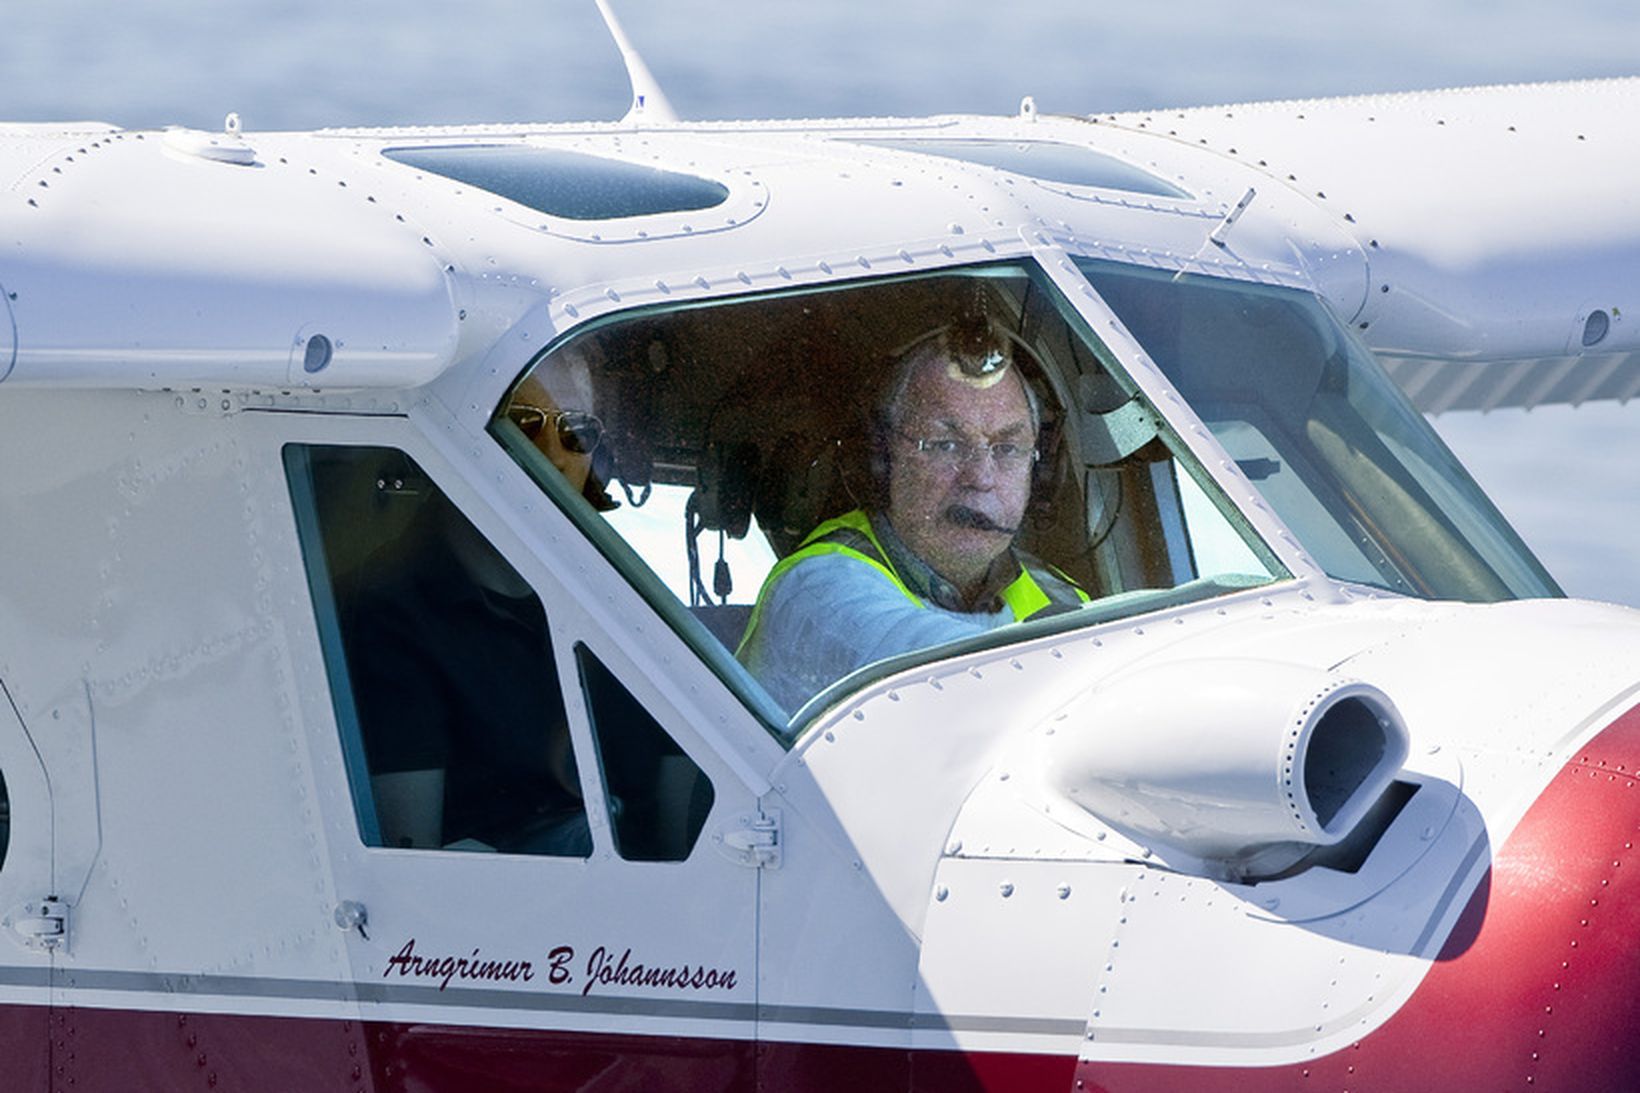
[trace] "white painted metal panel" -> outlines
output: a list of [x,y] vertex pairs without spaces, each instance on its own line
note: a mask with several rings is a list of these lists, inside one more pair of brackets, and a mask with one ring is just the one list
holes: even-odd
[[[330,984],[344,965],[307,752],[298,733],[286,630],[271,590],[268,546],[278,524],[248,498],[249,466],[232,415],[199,413],[185,400],[133,393],[18,390],[2,399],[4,460],[17,476],[0,481],[0,517],[11,559],[27,559],[26,575],[0,588],[0,660],[15,670],[23,716],[39,726],[37,746],[63,802],[54,817],[59,895],[72,905],[69,946],[58,959],[60,999],[75,1005],[149,1008],[187,1003],[241,1012],[270,1004],[284,1012],[309,1012],[340,995]],[[255,975],[309,985],[292,996],[253,1003],[244,986]]]
[[929,909],[917,985],[917,1047],[1024,1050],[1055,1056],[1079,1052],[1101,987],[1107,987],[1112,942],[1124,909],[1121,893],[1145,872],[1135,865],[1040,860],[947,858],[941,862]]
[[336,176],[323,177],[278,158],[242,165],[182,155],[151,134],[116,133],[57,154],[25,176],[19,187],[28,204],[11,206],[0,224],[7,247],[1,268],[16,325],[16,362],[8,383],[152,388],[194,385],[288,387],[409,387],[425,381],[448,363],[455,349],[458,319],[446,274],[428,242]]

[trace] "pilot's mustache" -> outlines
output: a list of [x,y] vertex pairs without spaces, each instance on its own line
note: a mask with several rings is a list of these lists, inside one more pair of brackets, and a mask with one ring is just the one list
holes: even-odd
[[986,514],[961,504],[953,504],[944,511],[944,518],[957,526],[969,529],[990,532],[1005,533],[1009,535],[1017,534],[1018,526],[1008,526],[1000,524]]

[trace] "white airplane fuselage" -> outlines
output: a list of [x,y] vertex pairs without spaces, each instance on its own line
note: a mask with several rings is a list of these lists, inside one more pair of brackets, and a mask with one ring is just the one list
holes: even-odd
[[[1640,172],[1619,125],[1633,82],[1088,118],[1043,116],[276,133],[133,132],[102,126],[0,126],[0,777],[9,811],[0,870],[0,1028],[9,1090],[162,1088],[323,1089],[971,1089],[1630,1088],[1637,1007],[1633,841],[1640,824],[1640,617],[1627,609],[1518,592],[1540,578],[1501,520],[1466,538],[1441,489],[1420,509],[1401,480],[1361,472],[1340,494],[1362,499],[1361,535],[1314,539],[1280,494],[1289,466],[1191,400],[1217,359],[1258,360],[1257,336],[1182,326],[1171,350],[1147,334],[1176,282],[1309,308],[1334,359],[1366,360],[1361,339],[1424,410],[1629,397],[1640,390]],[[861,391],[828,386],[822,333],[764,327],[836,306],[836,339],[897,312],[880,294],[973,282],[1017,310],[1059,396],[1080,532],[1102,551],[1094,483],[1174,482],[1179,519],[1158,518],[1145,581],[1096,590],[1085,609],[877,663],[794,709],[772,706],[665,566],[685,551],[620,529],[674,494],[713,497],[712,440],[729,434],[774,466],[782,424],[854,413]],[[477,531],[544,609],[589,850],[569,853],[391,845],[372,746],[348,595],[395,540],[379,513],[437,494]],[[504,408],[533,367],[587,357],[609,437],[626,500],[607,521],[509,445]],[[1385,571],[1461,551],[1528,561],[1471,596],[1369,578],[1332,562],[1355,548]],[[504,193],[412,160],[474,148],[547,158],[544,178],[589,178],[532,204],[531,182]],[[659,735],[644,791],[688,823],[634,831],[641,800],[607,735],[639,711]],[[1137,426],[1100,400],[1080,344],[1122,378]],[[747,513],[779,554],[764,475]],[[762,572],[737,559],[733,604],[749,608]],[[1258,579],[1212,580],[1211,545]],[[1365,449],[1311,433],[1349,474]],[[421,667],[403,660],[402,693],[419,694]]]

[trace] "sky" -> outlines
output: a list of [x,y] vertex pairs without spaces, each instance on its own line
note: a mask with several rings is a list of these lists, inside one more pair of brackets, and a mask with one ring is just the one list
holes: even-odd
[[[1016,0],[982,5],[951,0],[836,0],[801,4],[784,0],[612,0],[627,30],[680,115],[686,118],[1013,113],[1027,94],[1046,112],[1082,113],[1498,83],[1640,75],[1640,5],[1626,0],[1433,0],[1108,3],[1091,0]],[[614,119],[629,101],[624,70],[591,0],[259,0],[7,0],[0,42],[0,119],[23,121],[102,120],[134,128],[178,124],[214,130],[234,110],[249,131],[344,125]],[[1595,405],[1443,415],[1434,424],[1569,593],[1640,606],[1640,561],[1629,545],[1640,529],[1640,406]]]

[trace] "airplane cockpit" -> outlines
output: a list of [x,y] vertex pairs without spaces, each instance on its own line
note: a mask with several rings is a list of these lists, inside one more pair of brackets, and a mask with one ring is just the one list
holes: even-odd
[[[875,506],[880,486],[870,412],[897,347],[977,309],[1029,348],[1024,377],[1042,411],[1028,505],[1016,540],[1022,549],[1049,562],[1087,593],[1092,616],[1108,618],[1263,583],[1284,575],[1191,457],[1044,280],[1024,264],[1003,265],[647,313],[607,322],[563,342],[538,358],[496,415],[490,431],[574,514],[601,548],[727,677],[740,684],[783,731],[830,702],[837,692],[824,689],[798,708],[771,703],[733,662],[769,571],[826,519]],[[529,390],[563,385],[565,372],[591,371],[591,411],[604,426],[592,470],[619,503],[602,514],[571,490],[519,424],[533,412]],[[863,670],[877,675],[901,664],[902,657]]]
[[[537,357],[496,411],[489,430],[705,660],[782,738],[791,739],[820,710],[863,684],[936,655],[1139,614],[1283,580],[1290,572],[1248,524],[1237,504],[1169,420],[1051,280],[1033,263],[1004,263],[623,313],[576,330]],[[1315,298],[1299,291],[1086,260],[1080,266],[1251,481],[1332,577],[1416,596],[1482,601],[1554,593],[1553,585],[1422,421]],[[1026,511],[1015,542],[1020,550],[1047,562],[1086,594],[1084,605],[940,648],[904,651],[829,679],[807,698],[770,695],[736,658],[769,573],[826,520],[873,506],[882,486],[870,413],[897,348],[976,309],[1026,347],[1017,357],[1041,419]],[[590,488],[578,488],[542,453],[540,392],[568,388],[571,402],[551,410],[567,444],[588,449]],[[594,420],[597,436],[575,438],[574,428]]]

